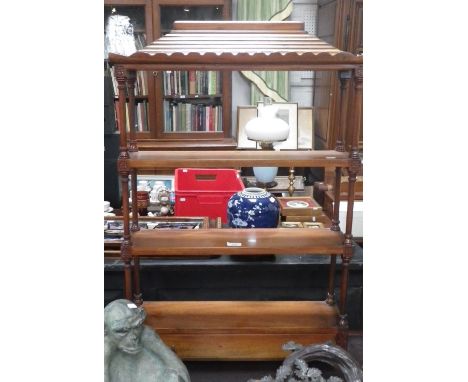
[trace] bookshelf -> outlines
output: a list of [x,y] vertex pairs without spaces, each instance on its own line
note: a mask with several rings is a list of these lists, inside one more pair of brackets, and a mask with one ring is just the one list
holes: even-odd
[[[171,34],[175,41],[169,46],[162,37],[132,57],[110,55],[110,62],[115,66],[120,86],[125,87],[129,77],[142,68],[154,70],[192,70],[197,67],[209,70],[226,72],[245,69],[330,71],[338,75],[346,73],[347,86],[354,89],[352,108],[341,107],[340,122],[352,131],[352,147],[348,152],[338,140],[335,150],[291,150],[285,151],[249,150],[141,150],[141,145],[135,148],[131,146],[132,134],[121,129],[118,167],[122,191],[124,232],[121,248],[121,258],[124,264],[124,297],[144,307],[148,314],[147,321],[176,352],[184,360],[275,360],[285,358],[280,346],[290,340],[300,343],[321,343],[331,340],[346,348],[348,335],[347,299],[348,289],[349,265],[353,255],[352,225],[356,177],[362,166],[358,149],[358,137],[362,107],[363,57],[342,51],[304,31],[304,22],[227,22],[176,22]],[[128,202],[129,177],[151,169],[172,169],[182,167],[211,168],[237,168],[246,166],[274,166],[289,168],[290,174],[289,181],[294,184],[294,167],[318,167],[335,169],[336,179],[341,179],[341,171],[348,171],[346,227],[342,232],[339,219],[340,198],[336,196],[330,223],[316,229],[302,228],[254,228],[250,229],[214,228],[195,230],[139,231],[137,201],[132,199],[132,206]],[[179,255],[196,257],[220,255],[253,256],[325,255],[330,257],[329,274],[327,293],[321,300],[295,301],[144,301],[140,288],[140,258],[163,257],[172,258]],[[342,257],[339,296],[335,296],[335,274],[338,255]],[[341,195],[341,182],[337,181],[334,188],[335,195]],[[125,98],[122,94],[119,99],[119,107],[124,110]],[[131,182],[132,193],[136,192],[136,182]],[[257,48],[254,53],[249,47],[254,44]],[[340,103],[344,104],[345,98],[340,96]],[[182,54],[181,46],[187,46]]]
[[[204,71],[197,67],[197,70],[143,71],[136,71],[133,95],[127,94],[126,118],[127,132],[129,129],[128,102],[135,103],[133,119],[136,133],[136,139],[140,148],[149,150],[166,149],[174,150],[194,147],[216,149],[232,149],[237,146],[232,136],[231,119],[231,72],[211,71]],[[104,0],[104,26],[110,16],[115,14],[127,16],[132,24],[136,50],[141,49],[155,39],[163,37],[171,30],[174,21],[179,20],[193,21],[208,20],[218,21],[231,19],[231,0]],[[118,99],[119,91],[114,68],[109,67],[105,58],[106,75],[112,79],[115,105]],[[115,121],[119,120],[118,107],[115,107]],[[115,132],[119,129],[116,123]]]

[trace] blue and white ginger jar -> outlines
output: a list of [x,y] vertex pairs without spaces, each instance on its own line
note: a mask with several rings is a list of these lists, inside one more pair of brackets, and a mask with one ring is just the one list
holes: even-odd
[[229,226],[233,228],[272,228],[277,227],[279,215],[279,205],[277,200],[272,194],[261,188],[251,187],[238,192],[231,196],[228,202],[227,209],[227,214]]

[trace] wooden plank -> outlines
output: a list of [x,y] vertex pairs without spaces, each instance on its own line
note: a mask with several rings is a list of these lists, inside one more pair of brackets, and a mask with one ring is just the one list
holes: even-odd
[[162,334],[161,338],[180,358],[186,361],[265,361],[282,360],[291,353],[282,350],[282,345],[290,341],[306,345],[324,343],[328,341],[335,342],[337,330],[331,330],[327,333],[293,334],[206,334],[201,335],[171,334]]
[[155,329],[167,345],[174,349],[180,357],[186,360],[264,360],[283,359],[287,354],[282,351],[281,346],[290,340],[303,344],[322,343],[329,340],[334,341],[337,331],[337,308],[320,301],[200,301],[156,302],[152,301],[143,303],[147,315],[146,324]]
[[283,21],[279,22],[261,21],[175,21],[173,25],[173,30],[197,30],[201,29],[206,30],[243,30],[247,33],[256,30],[276,30],[274,31],[282,30],[293,31],[291,30],[304,31],[304,22],[296,21]]
[[147,230],[131,233],[131,243],[130,252],[132,256],[150,257],[155,256],[169,256],[234,255],[250,256],[255,255],[288,255],[339,254],[343,253],[343,234],[326,228],[319,229],[299,228],[282,228],[270,229],[266,228],[250,229],[241,229],[227,228],[225,229],[193,230]]
[[222,151],[142,151],[130,153],[130,159],[126,162],[130,168],[138,168],[142,169],[146,168],[163,167],[170,168],[187,167],[188,162],[192,168],[209,168],[214,167],[231,168],[261,166],[296,167],[349,167],[349,154],[332,150],[314,151],[278,151],[256,150],[224,150]]
[[146,324],[153,327],[160,333],[190,334],[195,333],[223,333],[262,334],[280,333],[286,331],[290,333],[309,333],[313,330],[336,328],[337,324],[337,307],[328,305],[323,301],[150,301],[143,304],[147,315]]
[[109,61],[112,65],[119,64],[125,65],[126,69],[145,70],[186,70],[190,68],[199,68],[203,65],[204,70],[246,70],[268,68],[265,70],[322,70],[326,71],[354,69],[356,65],[362,64],[362,56],[355,56],[350,53],[343,52],[332,55],[327,52],[321,53],[308,52],[301,54],[294,52],[283,52],[272,53],[268,55],[264,53],[250,53],[234,51],[211,53],[198,52],[184,53],[180,52],[172,54],[171,52],[150,54],[140,51],[128,57],[109,53]]

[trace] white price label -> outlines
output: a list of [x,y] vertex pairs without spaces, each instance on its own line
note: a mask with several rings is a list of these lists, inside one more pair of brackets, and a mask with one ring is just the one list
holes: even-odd
[[229,247],[241,247],[242,245],[242,243],[238,242],[228,242],[225,244]]

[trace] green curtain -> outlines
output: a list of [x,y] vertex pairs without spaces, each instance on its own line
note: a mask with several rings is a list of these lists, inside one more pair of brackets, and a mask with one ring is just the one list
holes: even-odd
[[[256,105],[258,101],[263,101],[264,96],[268,96],[277,102],[287,102],[289,96],[288,92],[289,88],[288,72],[282,71],[243,71],[242,73],[251,83],[251,101],[252,105]],[[237,19],[244,21],[278,21],[285,20],[292,13],[292,0],[238,0],[237,11]]]

